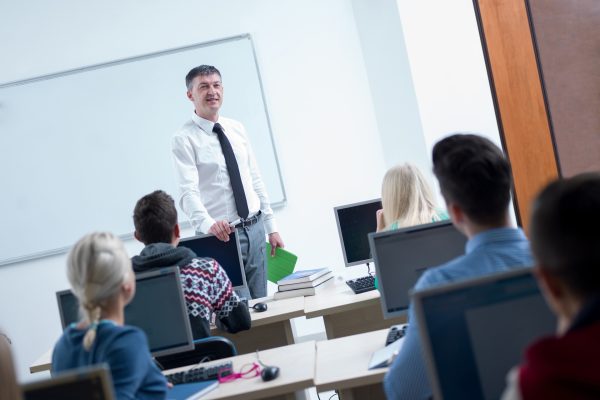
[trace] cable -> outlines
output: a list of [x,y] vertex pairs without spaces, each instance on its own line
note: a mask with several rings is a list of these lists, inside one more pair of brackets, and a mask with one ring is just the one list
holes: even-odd
[[331,400],[334,396],[338,396],[338,400],[339,398],[339,396],[337,390],[336,391],[332,396],[329,396],[331,397],[327,400]]
[[369,276],[373,276],[373,272],[372,274],[370,267],[370,263],[368,262],[365,264],[367,265],[368,273]]

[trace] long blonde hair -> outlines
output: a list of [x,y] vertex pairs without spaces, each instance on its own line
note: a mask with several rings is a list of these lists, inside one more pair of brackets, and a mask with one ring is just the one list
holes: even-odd
[[21,390],[17,382],[9,341],[9,340],[3,333],[0,336],[0,400],[18,400],[22,399]]
[[113,298],[119,294],[122,285],[132,271],[130,260],[121,241],[111,233],[99,232],[86,235],[75,244],[68,257],[67,266],[67,275],[73,291],[79,301],[81,313],[89,324],[88,330],[84,338],[84,349],[89,350],[94,342],[96,335],[96,329],[103,309]]
[[392,224],[396,223],[398,227],[404,227],[422,224],[440,220],[436,209],[436,205],[432,191],[424,176],[417,167],[408,163],[395,166],[388,170],[384,177],[382,185],[382,201],[385,229],[389,229]]

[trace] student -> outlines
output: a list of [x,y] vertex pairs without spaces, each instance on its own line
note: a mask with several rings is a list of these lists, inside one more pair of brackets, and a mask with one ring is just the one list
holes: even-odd
[[523,364],[509,374],[509,387],[505,394],[505,399],[599,399],[600,393],[600,295],[600,173],[589,173],[554,182],[542,191],[534,205],[531,223],[531,244],[536,261],[535,274],[548,304],[558,318],[558,327],[556,336],[544,338],[531,345],[526,351]]
[[135,277],[130,260],[121,241],[110,233],[93,233],[85,236],[75,244],[68,257],[67,275],[73,292],[79,302],[84,319],[80,323],[69,326],[55,345],[52,357],[52,372],[54,373],[106,362],[110,368],[116,396],[118,400],[131,399],[166,399],[167,381],[154,363],[148,350],[147,338],[141,330],[124,324],[124,308],[133,299],[135,292]]
[[10,339],[5,334],[0,331],[0,400],[21,400],[22,398],[21,390],[17,382],[10,347]]
[[[467,134],[458,134],[443,139],[433,147],[433,168],[451,219],[456,228],[468,237],[466,254],[438,267],[428,269],[415,284],[415,291],[435,286],[533,264],[528,242],[523,232],[519,229],[511,227],[508,208],[510,200],[511,178],[510,168],[500,149],[483,137]],[[433,395],[428,381],[416,319],[412,303],[409,308],[409,326],[400,352],[394,361],[384,380],[384,387],[388,399],[425,399]]]
[[417,167],[408,163],[390,168],[385,174],[382,185],[382,209],[377,211],[377,231],[390,230],[433,222],[448,219],[447,212],[437,208],[432,190],[423,175]]
[[143,197],[136,204],[133,215],[136,239],[143,243],[145,247],[138,256],[132,258],[133,267],[136,273],[169,266],[179,266],[181,279],[194,339],[204,338],[210,336],[210,322],[213,312],[216,314],[219,327],[231,333],[249,329],[251,325],[250,315],[246,304],[242,302],[232,288],[231,282],[223,269],[214,259],[197,257],[193,251],[184,247],[178,247],[180,232],[174,200],[166,192],[158,190]]

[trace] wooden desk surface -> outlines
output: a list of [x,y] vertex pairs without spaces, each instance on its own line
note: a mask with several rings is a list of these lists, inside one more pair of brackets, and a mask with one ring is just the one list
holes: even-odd
[[327,282],[321,291],[314,296],[309,296],[305,297],[305,317],[311,318],[344,312],[366,307],[372,306],[376,304],[380,306],[380,294],[378,290],[374,290],[360,294],[356,294],[349,288],[344,279],[340,279],[335,276],[331,281]]
[[[219,384],[218,388],[202,397],[202,399],[243,399],[250,400],[285,395],[314,386],[315,366],[315,351],[316,345],[315,341],[306,342],[263,351],[260,352],[260,359],[264,364],[278,366],[280,370],[279,376],[274,380],[267,382],[263,382],[260,376],[249,379],[241,379],[228,383]],[[208,366],[221,363],[229,360],[233,361],[233,369],[237,372],[242,366],[256,361],[256,353],[252,353],[202,364]],[[170,373],[187,369],[191,367],[183,367],[164,372]]]
[[368,370],[368,364],[374,351],[383,348],[388,330],[381,330],[329,340],[316,342],[316,361],[315,384],[318,391],[322,391],[338,389],[344,389],[381,383],[388,368],[383,368]]

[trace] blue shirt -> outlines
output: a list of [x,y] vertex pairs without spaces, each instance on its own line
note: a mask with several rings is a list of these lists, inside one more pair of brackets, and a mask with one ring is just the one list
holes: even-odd
[[101,363],[108,363],[111,373],[117,400],[134,399],[144,400],[165,399],[167,392],[167,384],[165,378],[151,359],[145,334],[139,329],[134,327],[117,325],[104,319],[98,324],[96,337],[89,351],[84,350],[83,339],[87,329],[79,329],[73,324],[65,330],[55,346],[52,357],[52,373],[59,372]]
[[[478,234],[469,240],[466,245],[466,254],[438,267],[429,269],[420,277],[415,286],[415,291],[512,269],[518,267],[533,266],[529,243],[522,230],[513,228],[500,228],[486,231]],[[409,325],[402,348],[384,379],[384,388],[388,400],[397,399],[426,399],[432,397],[432,392],[427,375],[425,361],[422,355],[422,347],[419,334],[419,330],[412,303],[409,308]]]

